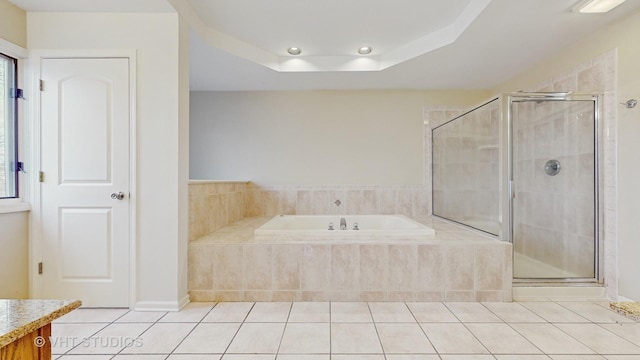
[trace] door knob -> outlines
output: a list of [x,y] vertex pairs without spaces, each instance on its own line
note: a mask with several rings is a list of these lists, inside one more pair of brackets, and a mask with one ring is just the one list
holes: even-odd
[[113,193],[111,194],[111,198],[115,200],[122,200],[125,196],[126,195],[122,192],[117,192],[119,193]]

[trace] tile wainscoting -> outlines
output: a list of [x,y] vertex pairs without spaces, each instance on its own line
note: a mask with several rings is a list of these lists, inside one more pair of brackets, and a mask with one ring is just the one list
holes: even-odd
[[267,221],[269,217],[256,217],[243,220],[190,243],[189,248],[189,292],[192,301],[511,301],[511,286],[512,272],[511,245],[443,221],[426,217],[419,220],[437,231],[434,237],[421,240],[393,240],[377,238],[358,240],[335,239],[321,242],[312,239],[271,237],[254,238],[253,231]]
[[246,217],[285,215],[359,215],[382,214],[400,214],[415,218],[429,216],[431,207],[429,190],[424,186],[384,186],[380,185],[362,186],[335,185],[319,186],[262,186],[244,181],[217,181],[193,180],[189,185],[189,240],[192,241]]

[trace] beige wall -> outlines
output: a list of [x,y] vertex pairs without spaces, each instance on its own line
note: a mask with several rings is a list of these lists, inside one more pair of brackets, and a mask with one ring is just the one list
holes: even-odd
[[186,285],[186,249],[188,237],[188,205],[187,172],[188,154],[184,146],[188,125],[188,99],[179,95],[187,90],[185,84],[186,71],[179,70],[186,65],[185,51],[178,43],[186,37],[177,14],[38,13],[28,13],[28,21],[30,50],[45,49],[68,49],[77,50],[108,49],[132,49],[136,51],[137,66],[136,70],[137,172],[136,191],[131,195],[137,205],[136,238],[132,239],[136,244],[136,309],[176,309],[187,300]]
[[[577,65],[585,62],[613,49],[617,49],[618,62],[617,67],[617,104],[625,101],[630,98],[640,99],[640,74],[638,66],[640,62],[640,41],[636,38],[640,31],[640,12],[636,12],[626,18],[608,26],[586,37],[557,55],[537,65],[528,71],[495,88],[496,93],[513,91],[530,88],[543,79],[551,78]],[[637,279],[640,269],[638,258],[640,251],[640,243],[639,238],[640,224],[637,220],[640,213],[640,165],[640,106],[633,109],[627,109],[622,106],[617,106],[617,149],[618,181],[617,185],[618,201],[617,211],[619,294],[625,297],[640,301],[640,283]]]
[[28,298],[28,293],[28,218],[29,212],[24,212],[0,213],[0,298]]
[[461,105],[477,105],[488,98],[490,92],[480,91],[302,91],[280,92],[191,92],[190,174],[192,179],[249,180],[260,185],[417,185],[423,183],[423,107],[436,104]]
[[[29,212],[13,212],[9,213],[0,213],[0,298],[27,298],[29,289],[28,276],[28,220]],[[26,47],[26,12],[5,0],[0,0],[0,38],[24,48]]]
[[0,38],[1,38],[21,47],[26,48],[27,46],[27,29],[26,12],[6,0],[0,0]]

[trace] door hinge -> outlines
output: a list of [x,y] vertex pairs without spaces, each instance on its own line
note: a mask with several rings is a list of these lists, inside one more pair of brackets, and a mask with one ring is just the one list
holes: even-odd
[[38,274],[43,274],[43,264],[44,263],[40,262],[38,264]]
[[44,91],[44,82],[41,78],[39,81],[39,89],[40,91]]
[[10,91],[10,97],[13,98],[20,99],[24,99],[24,93],[23,89],[15,88],[11,88]]
[[40,183],[44,182],[44,173],[43,171],[39,171],[39,182],[42,182]]

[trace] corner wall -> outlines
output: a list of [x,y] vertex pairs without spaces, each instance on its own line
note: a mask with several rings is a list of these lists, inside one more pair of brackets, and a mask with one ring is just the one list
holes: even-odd
[[26,12],[13,4],[6,0],[0,0],[0,38],[10,42],[23,48],[27,48],[27,27]]
[[29,212],[0,213],[0,275],[0,298],[21,299],[28,298],[29,287],[28,274],[28,220]]
[[179,44],[186,36],[180,36],[180,20],[177,14],[165,13],[142,14],[72,13],[28,13],[28,42],[30,50],[45,49],[85,50],[100,49],[136,49],[137,59],[137,105],[137,179],[135,199],[137,206],[137,238],[131,240],[136,242],[136,309],[155,309],[176,310],[188,300],[186,290],[186,250],[188,231],[187,171],[184,164],[188,162],[188,153],[184,150],[185,135],[188,131],[188,99],[181,97],[180,92],[184,92],[186,70],[180,68],[186,66],[185,50]]
[[[0,213],[0,274],[4,274],[0,279],[0,298],[27,298],[29,294],[28,279],[28,220],[29,212],[14,212]],[[25,11],[6,0],[0,0],[0,39],[26,49],[26,38],[27,28]]]

